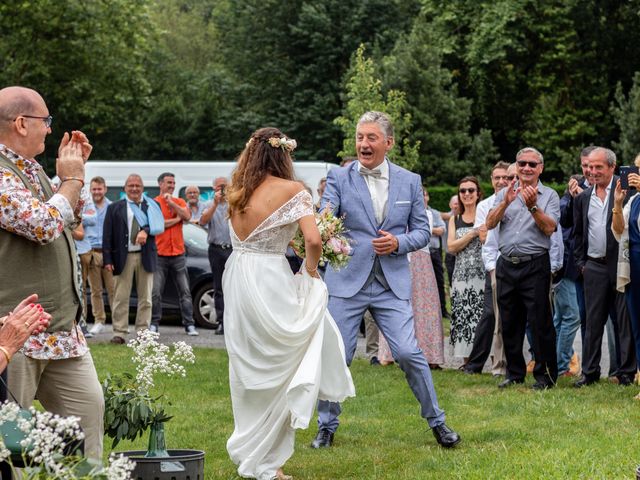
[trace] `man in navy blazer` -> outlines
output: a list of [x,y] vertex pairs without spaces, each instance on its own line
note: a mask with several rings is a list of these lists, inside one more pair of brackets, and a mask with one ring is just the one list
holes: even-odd
[[[142,197],[143,183],[140,175],[132,174],[127,178],[124,189],[127,197],[110,204],[105,215],[103,234],[103,257],[104,267],[114,273],[114,296],[112,308],[112,320],[114,335],[110,343],[124,344],[128,328],[129,302],[134,274],[136,278],[137,310],[135,327],[136,331],[148,329],[151,321],[152,303],[153,273],[156,269],[157,255],[155,237],[149,234],[149,224],[145,219],[148,207],[147,200]],[[137,207],[143,212],[141,222],[133,212]]]
[[[411,281],[407,253],[423,248],[428,244],[430,236],[420,177],[392,163],[385,156],[394,144],[393,129],[388,116],[379,112],[367,112],[359,120],[356,133],[356,148],[358,160],[343,168],[336,168],[329,171],[326,188],[321,201],[322,209],[329,204],[337,216],[344,216],[344,222],[352,241],[353,255],[348,265],[339,271],[328,268],[324,277],[329,293],[329,310],[340,330],[344,341],[347,365],[351,363],[356,349],[358,329],[364,313],[368,309],[388,342],[394,358],[405,373],[409,385],[421,405],[421,416],[427,420],[438,442],[445,447],[454,447],[461,438],[444,424],[444,412],[439,408],[429,366],[416,341],[411,300]],[[318,405],[319,431],[311,447],[317,448],[330,446],[339,423],[338,418],[341,408],[339,403],[320,401]]]

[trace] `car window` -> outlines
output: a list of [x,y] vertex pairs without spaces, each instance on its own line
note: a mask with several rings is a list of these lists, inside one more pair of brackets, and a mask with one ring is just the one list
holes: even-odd
[[207,233],[205,229],[197,225],[192,224],[188,223],[183,223],[183,234],[185,245],[188,245],[189,248],[203,252],[207,255],[208,248]]

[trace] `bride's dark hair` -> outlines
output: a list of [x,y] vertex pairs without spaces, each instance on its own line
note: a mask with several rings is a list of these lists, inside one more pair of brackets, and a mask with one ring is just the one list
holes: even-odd
[[273,146],[269,143],[269,139],[289,139],[279,129],[271,127],[267,127],[256,130],[252,135],[238,158],[238,164],[232,175],[231,183],[227,191],[228,212],[229,216],[237,212],[244,213],[248,201],[254,191],[262,182],[267,174],[289,180],[294,180],[294,173],[291,155],[287,148],[280,146]]

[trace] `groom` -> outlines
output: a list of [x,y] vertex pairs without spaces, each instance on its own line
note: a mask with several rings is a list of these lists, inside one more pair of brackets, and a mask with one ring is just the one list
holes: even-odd
[[[420,177],[392,163],[385,156],[394,144],[393,128],[386,114],[378,112],[367,112],[358,121],[356,133],[356,149],[359,160],[346,167],[330,169],[321,206],[331,205],[337,216],[344,216],[345,227],[353,240],[353,256],[347,267],[339,271],[328,268],[325,277],[330,296],[328,307],[341,332],[345,346],[346,362],[350,365],[356,349],[359,326],[364,313],[368,309],[387,340],[394,358],[405,373],[409,385],[421,405],[421,414],[427,421],[438,443],[444,447],[453,447],[461,441],[459,435],[445,425],[445,413],[439,408],[429,366],[416,341],[411,300],[411,282],[407,253],[426,247],[430,236]],[[311,446],[317,448],[330,446],[339,424],[340,404],[321,400],[318,405],[319,431]]]

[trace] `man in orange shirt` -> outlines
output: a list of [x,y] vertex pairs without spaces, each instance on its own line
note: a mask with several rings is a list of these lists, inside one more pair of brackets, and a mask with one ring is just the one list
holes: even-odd
[[154,275],[152,316],[150,330],[157,332],[162,314],[162,294],[164,290],[167,275],[172,272],[179,298],[182,322],[188,336],[198,336],[193,319],[193,308],[189,285],[186,263],[183,233],[183,222],[188,222],[191,217],[191,213],[185,201],[172,195],[175,189],[175,177],[173,173],[166,172],[161,174],[158,178],[160,193],[155,199],[161,207],[165,228],[164,232],[156,237],[157,250],[158,254],[157,269]]

